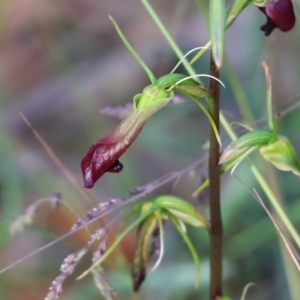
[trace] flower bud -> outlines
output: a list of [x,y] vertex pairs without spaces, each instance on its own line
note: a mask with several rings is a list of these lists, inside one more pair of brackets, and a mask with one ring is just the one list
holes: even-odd
[[260,152],[264,159],[270,162],[274,165],[279,169],[283,171],[291,171],[296,175],[300,176],[300,164],[296,153],[291,143],[286,137],[282,136],[278,136],[278,139],[274,142],[270,144],[260,148]]
[[219,163],[223,163],[232,162],[236,160],[237,163],[244,158],[258,147],[268,144],[273,137],[273,135],[269,132],[258,130],[252,131],[247,133],[231,143],[223,152],[220,158]]

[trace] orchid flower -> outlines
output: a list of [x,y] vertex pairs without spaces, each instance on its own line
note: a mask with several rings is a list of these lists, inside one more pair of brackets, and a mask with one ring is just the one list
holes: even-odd
[[278,28],[282,31],[289,31],[294,27],[295,23],[295,16],[294,11],[293,4],[291,0],[268,0],[263,3],[258,3],[261,1],[253,1],[263,13],[267,16],[267,20],[266,24],[261,27],[261,29],[265,34],[266,36],[270,35],[272,31],[276,28]]
[[93,144],[86,155],[82,160],[81,165],[84,181],[84,186],[87,188],[92,188],[97,180],[106,172],[118,173],[122,170],[123,166],[119,161],[119,157],[124,153],[133,142],[142,129],[148,119],[158,110],[168,103],[173,96],[173,92],[169,92],[156,86],[150,85],[144,89],[143,93],[135,96],[134,101],[134,106],[120,124],[111,132],[103,138]]
[[[119,159],[122,155],[134,141],[142,129],[148,119],[156,112],[166,105],[172,98],[175,92],[179,92],[186,95],[194,101],[202,110],[208,118],[215,132],[217,138],[220,144],[220,137],[214,121],[210,113],[207,109],[197,98],[206,98],[210,106],[213,105],[213,99],[210,90],[206,88],[201,84],[194,80],[194,77],[200,77],[202,76],[211,77],[210,75],[200,74],[189,76],[173,73],[185,57],[185,55],[171,72],[171,73],[156,79],[152,72],[142,60],[129,43],[120,29],[117,23],[111,18],[112,22],[125,45],[146,72],[152,84],[146,87],[141,94],[136,95],[133,100],[134,106],[120,124],[111,132],[103,138],[93,144],[82,160],[81,165],[85,188],[92,188],[97,180],[106,172],[118,173],[124,168]],[[186,55],[199,48],[189,51]],[[222,82],[215,78],[217,80],[224,86]]]

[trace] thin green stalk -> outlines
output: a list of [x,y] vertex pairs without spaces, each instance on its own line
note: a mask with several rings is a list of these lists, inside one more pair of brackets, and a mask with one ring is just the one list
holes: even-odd
[[126,38],[115,20],[110,16],[109,17],[115,28],[118,34],[125,45],[129,51],[142,67],[147,74],[151,83],[155,83],[157,80],[156,78],[150,69],[140,57],[134,49],[130,44]]
[[267,88],[267,120],[268,126],[270,131],[273,131],[274,127],[273,121],[273,117],[272,100],[272,83],[271,78],[267,64],[264,61],[262,64],[265,72]]
[[[165,38],[179,59],[181,59],[184,55],[174,40],[171,36],[168,31],[159,18],[151,5],[148,1],[149,0],[141,0],[142,3],[155,23],[158,27]],[[187,59],[183,59],[183,64],[186,69],[190,75],[196,75],[196,73],[193,68],[189,65],[189,61]]]
[[[209,189],[209,199],[210,201],[209,206],[211,227],[210,242],[210,299],[214,300],[222,296],[222,250],[223,246],[222,242],[223,238],[223,234],[220,199],[220,175],[219,154],[220,150],[218,141],[213,128],[210,124],[210,136],[209,159],[209,178],[210,182]],[[210,83],[210,88],[214,101],[210,108],[212,117],[217,128],[219,131],[219,83],[211,78]],[[219,73],[212,54],[211,53],[210,62],[210,74],[219,79]]]
[[232,91],[240,112],[242,117],[246,122],[250,123],[254,121],[254,117],[252,113],[251,108],[242,84],[241,83],[240,79],[237,74],[231,63],[229,58],[228,55],[225,55],[224,66],[225,71]]
[[[292,258],[283,240],[279,236],[279,241],[280,249],[282,260],[283,265],[286,276],[287,283],[290,295],[291,300],[298,300],[300,292],[300,287],[297,283],[299,279],[299,271],[297,267],[295,269],[295,263]],[[287,211],[287,207],[284,202],[281,191],[278,184],[278,180],[277,173],[273,172],[267,172],[268,176],[268,180],[271,184],[274,192],[282,207]],[[268,165],[268,169],[272,168]],[[291,214],[290,217],[291,219]]]
[[299,248],[300,248],[300,238],[298,233],[288,217],[280,205],[273,192],[270,187],[254,165],[252,163],[250,166],[251,171],[254,175],[262,188],[269,199],[274,208],[276,212],[279,216],[281,220],[284,224]]

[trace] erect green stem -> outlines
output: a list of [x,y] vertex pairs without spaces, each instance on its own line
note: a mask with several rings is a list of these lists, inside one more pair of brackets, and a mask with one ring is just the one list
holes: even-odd
[[[267,119],[269,130],[272,131],[274,130],[273,116],[272,101],[272,82],[270,73],[268,65],[263,61],[262,63],[262,67],[263,66],[266,78],[267,92],[267,101],[266,99],[267,107]],[[275,130],[274,133],[275,135]]]
[[[210,126],[210,138],[209,161],[209,182],[210,180],[209,190],[210,204],[209,204],[211,228],[210,243],[210,299],[215,300],[222,295],[222,224],[220,200],[220,183],[219,144],[217,140],[212,126]],[[212,79],[210,81],[210,88],[215,102],[210,107],[211,113],[218,131],[219,129],[219,84],[216,80]],[[212,54],[211,53],[210,62],[210,74],[219,79],[219,72],[215,64]]]
[[278,131],[279,121],[280,113],[276,115],[274,123],[273,128],[274,141],[276,141],[278,138]]

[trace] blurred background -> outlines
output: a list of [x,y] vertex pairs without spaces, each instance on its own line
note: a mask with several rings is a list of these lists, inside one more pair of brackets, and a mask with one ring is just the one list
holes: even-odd
[[[125,106],[150,83],[147,76],[122,43],[108,17],[113,16],[130,42],[158,78],[170,72],[178,59],[139,0],[95,0],[2,0],[0,4],[0,251],[0,267],[4,268],[70,230],[77,217],[63,205],[53,208],[48,201],[39,206],[33,224],[14,237],[9,235],[9,224],[36,200],[49,197],[55,192],[61,193],[61,198],[82,216],[92,207],[66,177],[21,118],[19,112],[23,113],[81,185],[82,181],[80,162],[91,145],[112,130],[121,120],[100,112],[103,108]],[[298,21],[293,31],[283,33],[276,29],[267,39],[259,29],[265,22],[265,17],[253,4],[241,14],[226,35],[226,58],[221,77],[227,88],[221,90],[221,109],[230,121],[245,121],[258,129],[265,126],[265,78],[261,63],[264,59],[268,63],[273,81],[273,97],[275,110],[285,112],[280,121],[280,132],[289,138],[300,154],[298,96],[300,92],[300,26]],[[222,203],[224,227],[224,294],[239,300],[243,289],[250,282],[254,282],[261,288],[253,288],[249,293],[249,299],[296,299],[300,293],[299,276],[278,240],[277,232],[265,212],[248,190],[256,187],[262,198],[266,200],[246,163],[242,163],[234,173],[239,180],[229,175],[222,176]],[[121,159],[125,169],[119,174],[106,173],[89,192],[95,204],[114,198],[126,196],[132,188],[150,183],[168,173],[180,170],[207,154],[208,123],[202,112],[189,100],[176,94],[175,100],[151,118],[135,142]],[[106,277],[117,292],[117,299],[207,299],[209,279],[208,260],[208,238],[206,232],[188,228],[192,240],[199,251],[201,262],[201,281],[199,290],[194,289],[195,269],[192,258],[181,238],[172,226],[167,225],[165,231],[165,254],[162,264],[154,273],[150,272],[139,293],[133,294],[130,273],[130,267],[135,245],[135,232],[125,240],[120,251],[105,266]],[[58,275],[63,258],[85,245],[88,237],[85,231],[81,231],[26,260],[0,275],[0,300],[44,299],[53,279]],[[209,38],[205,14],[208,1],[152,0],[152,5],[183,52],[205,44]],[[278,171],[254,155],[254,161],[286,208],[287,213],[299,230],[300,207],[299,179],[291,174]],[[196,200],[191,195],[207,174],[205,167],[185,174],[161,187],[143,199],[150,199],[160,194],[173,194],[190,201],[207,214],[207,196],[205,192]],[[76,277],[91,264],[88,257],[66,281],[60,300],[102,299],[90,276],[80,281],[75,281]],[[209,73],[209,54],[205,54],[195,65],[196,72]],[[227,135],[222,131],[223,147],[230,143]],[[244,98],[249,107],[237,104],[237,98]],[[297,15],[300,8],[299,3],[294,3]],[[241,128],[236,126],[237,133],[242,133]],[[94,229],[101,225],[96,221]]]

